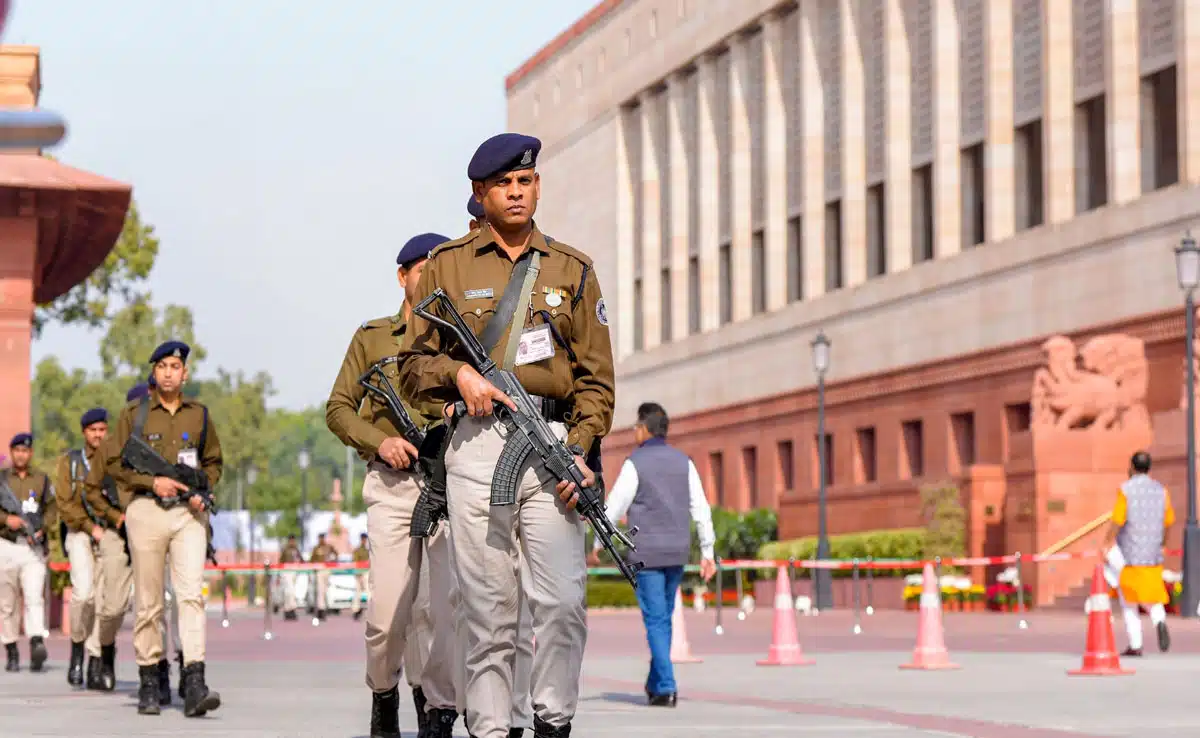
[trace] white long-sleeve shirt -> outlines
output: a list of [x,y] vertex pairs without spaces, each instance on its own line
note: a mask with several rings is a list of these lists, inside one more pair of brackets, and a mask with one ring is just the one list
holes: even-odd
[[[714,559],[715,534],[712,519],[711,508],[706,498],[698,472],[693,462],[689,459],[688,467],[689,505],[691,517],[696,523],[702,559]],[[632,461],[627,459],[624,463],[607,499],[607,517],[614,525],[625,516],[635,497],[639,486],[638,472]],[[594,549],[599,550],[601,546],[597,540]]]

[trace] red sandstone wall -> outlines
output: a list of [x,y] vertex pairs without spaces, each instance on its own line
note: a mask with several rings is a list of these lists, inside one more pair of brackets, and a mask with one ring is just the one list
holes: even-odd
[[31,411],[29,386],[31,374],[30,337],[33,308],[34,266],[37,230],[36,221],[31,218],[0,218],[0,454],[6,455],[8,440],[16,433],[29,430]]

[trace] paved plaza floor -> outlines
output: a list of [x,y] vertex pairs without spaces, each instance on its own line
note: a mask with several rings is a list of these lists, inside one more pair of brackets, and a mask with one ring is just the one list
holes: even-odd
[[[681,698],[677,709],[646,708],[642,691],[647,655],[637,613],[594,613],[574,738],[776,736],[1036,738],[1099,736],[1200,736],[1200,704],[1195,695],[1200,663],[1200,623],[1171,621],[1176,644],[1167,656],[1150,649],[1146,658],[1122,662],[1136,673],[1123,677],[1068,677],[1066,670],[1079,667],[1087,620],[1082,615],[1033,613],[1025,630],[1012,615],[946,614],[946,640],[959,671],[911,672],[897,668],[911,657],[917,621],[913,613],[885,612],[861,619],[862,632],[856,635],[849,612],[799,618],[801,645],[816,664],[800,667],[762,667],[754,663],[767,655],[772,614],[763,610],[740,620],[725,613],[723,634],[714,633],[713,613],[687,613],[691,649],[703,662],[676,666]],[[316,628],[306,622],[273,623],[273,639],[264,640],[261,614],[233,613],[227,629],[214,617],[209,630],[209,682],[223,697],[222,709],[203,719],[185,719],[177,702],[158,717],[139,717],[134,710],[135,670],[127,625],[119,643],[117,693],[99,694],[72,690],[65,682],[66,641],[59,635],[52,638],[50,671],[0,675],[0,736],[116,736],[350,738],[366,735],[369,696],[363,682],[362,623],[341,615]],[[408,697],[401,712],[406,738],[416,733]],[[460,720],[456,736],[467,736]]]

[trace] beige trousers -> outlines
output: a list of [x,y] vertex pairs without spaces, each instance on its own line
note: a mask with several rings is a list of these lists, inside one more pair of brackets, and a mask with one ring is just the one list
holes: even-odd
[[87,640],[88,651],[93,655],[99,655],[99,646],[113,645],[123,623],[126,610],[130,603],[133,572],[126,554],[124,541],[116,531],[106,529],[96,547],[96,559],[97,569],[95,599],[96,623],[94,636],[97,648],[92,652],[93,638]]
[[355,584],[354,599],[352,605],[352,612],[357,613],[362,609],[362,596],[365,591],[369,600],[370,593],[368,573],[364,571],[360,571],[354,574]]
[[40,554],[32,549],[25,542],[16,543],[0,538],[0,643],[7,645],[18,641],[21,622],[17,604],[20,599],[24,601],[24,629],[27,636],[46,636],[44,597],[46,578],[46,563]]
[[280,572],[279,579],[279,583],[282,588],[282,595],[283,603],[282,608],[284,612],[288,612],[296,610],[297,606],[296,595],[296,584],[297,574],[296,570],[291,570],[285,569]]
[[[434,623],[442,622],[447,629],[453,627],[449,606],[449,555],[443,531],[424,542],[412,539],[409,534],[413,510],[420,494],[418,479],[411,474],[395,471],[377,461],[368,466],[362,495],[366,505],[370,555],[369,586],[372,594],[366,616],[367,685],[375,692],[387,691],[399,684],[410,628],[417,615],[415,606],[420,587],[420,573],[423,559],[428,558],[430,611]],[[427,709],[455,708],[451,643],[448,637],[433,643],[427,657],[421,660],[419,683],[427,699]]]
[[316,584],[315,593],[314,607],[319,611],[328,609],[328,586],[332,570],[325,568],[317,569],[313,572]]
[[194,513],[184,504],[166,510],[147,497],[136,497],[126,509],[126,526],[132,551],[136,612],[133,641],[138,665],[155,665],[164,655],[161,629],[164,605],[164,571],[168,554],[170,558],[170,578],[179,606],[179,628],[185,665],[205,660],[206,617],[202,595],[203,576],[207,542],[206,513]]
[[98,552],[94,548],[93,537],[88,532],[72,531],[66,535],[64,547],[70,566],[69,574],[71,587],[70,612],[70,638],[73,643],[86,643],[87,652],[94,657],[100,657],[100,645],[98,636],[97,597],[100,588],[99,577]]
[[[529,602],[536,641],[531,678],[532,705],[536,716],[553,728],[568,724],[576,712],[583,654],[587,638],[585,534],[583,522],[574,511],[567,511],[555,492],[555,482],[542,468],[525,469],[514,506],[490,506],[490,486],[506,433],[493,418],[464,418],[458,425],[446,458],[453,566],[461,592],[459,605],[466,674],[465,701],[467,730],[477,738],[506,738],[512,720],[515,660],[522,592]],[[522,587],[517,543],[528,565],[529,580]],[[563,424],[551,424],[560,439],[566,436]]]
[[[421,687],[421,676],[429,655],[432,651],[434,634],[429,589],[430,585],[429,574],[429,557],[423,555],[419,571],[418,590],[413,607],[413,613],[406,637],[406,644],[403,656],[403,663],[406,679],[410,688]],[[444,538],[444,525],[440,525],[438,536]]]
[[162,612],[162,620],[160,628],[162,637],[163,658],[169,659],[169,655],[173,652],[179,652],[183,651],[180,634],[178,600],[170,583],[170,558],[168,555],[164,573],[164,606]]

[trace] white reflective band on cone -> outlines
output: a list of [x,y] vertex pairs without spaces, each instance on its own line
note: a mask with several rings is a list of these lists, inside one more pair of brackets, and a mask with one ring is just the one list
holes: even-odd
[[931,608],[935,609],[940,608],[940,596],[936,593],[922,593],[920,597],[920,608],[925,609]]
[[1096,594],[1089,596],[1087,603],[1089,607],[1089,612],[1106,611],[1110,611],[1111,608],[1109,596],[1104,594]]
[[790,609],[792,606],[791,598],[789,594],[780,592],[775,595],[775,609]]

